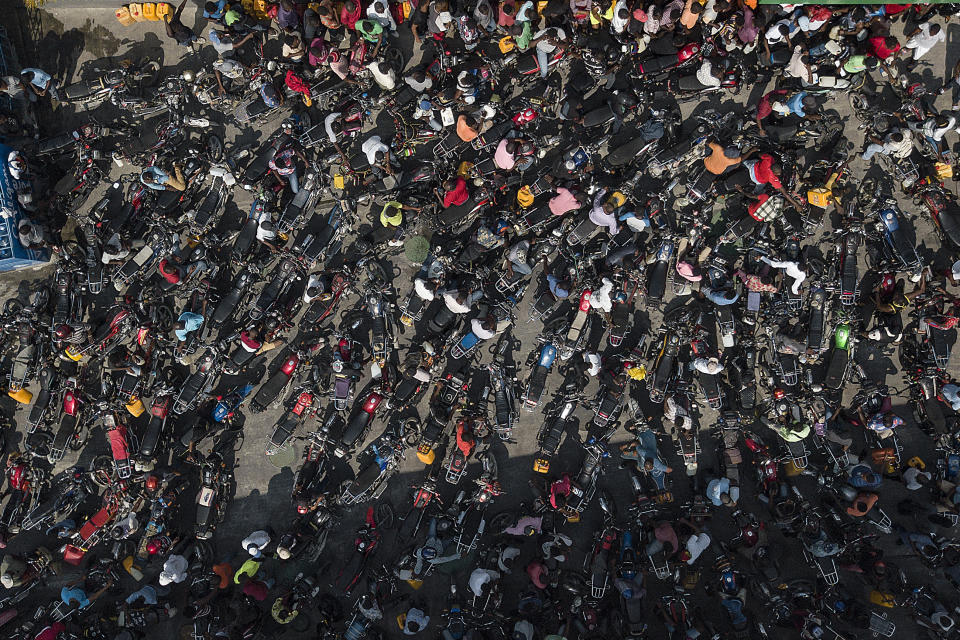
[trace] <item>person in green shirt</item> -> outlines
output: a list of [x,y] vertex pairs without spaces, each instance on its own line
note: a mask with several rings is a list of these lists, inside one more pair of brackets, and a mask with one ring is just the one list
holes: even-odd
[[843,65],[843,71],[848,74],[854,74],[873,69],[877,66],[877,59],[873,57],[859,54],[849,56]]
[[[384,228],[381,233],[390,237],[389,242],[390,246],[398,246],[403,243],[400,239],[402,233],[403,211],[419,211],[419,208],[403,204],[397,201],[390,201],[385,203],[380,215],[380,224]],[[378,240],[382,241],[383,237],[380,233],[377,233]]]
[[521,23],[517,22],[510,27],[510,32],[516,46],[519,51],[524,52],[528,50],[533,44],[532,32],[529,21]]

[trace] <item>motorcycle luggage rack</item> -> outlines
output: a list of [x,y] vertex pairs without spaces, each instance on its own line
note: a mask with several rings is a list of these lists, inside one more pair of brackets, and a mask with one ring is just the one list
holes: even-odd
[[886,613],[880,613],[873,611],[869,623],[869,628],[874,638],[881,637],[889,638],[893,636],[896,630],[896,624],[887,619]]

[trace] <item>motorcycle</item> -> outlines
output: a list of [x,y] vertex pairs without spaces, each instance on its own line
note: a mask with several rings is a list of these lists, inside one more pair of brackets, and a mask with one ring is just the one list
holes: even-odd
[[[536,357],[536,363],[528,379],[523,396],[523,407],[525,411],[532,412],[538,407],[545,390],[546,382],[558,353],[557,347],[548,339],[539,350],[539,357]],[[531,355],[530,361],[534,359],[536,352]]]
[[261,412],[274,403],[294,378],[301,365],[309,365],[309,347],[292,351],[285,359],[280,367],[260,388],[255,395],[251,403],[251,408],[256,412]]
[[382,394],[371,390],[364,398],[362,403],[355,407],[352,415],[340,437],[335,453],[337,457],[342,458],[354,449],[364,438],[375,418],[377,410],[384,398]]

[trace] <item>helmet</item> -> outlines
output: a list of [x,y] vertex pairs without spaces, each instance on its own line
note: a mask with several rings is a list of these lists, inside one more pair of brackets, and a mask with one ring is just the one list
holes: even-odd
[[420,551],[420,556],[425,560],[433,560],[437,555],[437,551],[434,547],[428,546],[423,546]]
[[73,330],[70,326],[65,324],[62,324],[56,327],[55,332],[56,337],[61,340],[69,338],[72,334]]
[[146,477],[145,484],[145,489],[151,492],[156,491],[159,485],[159,478],[155,475],[152,474]]
[[896,286],[896,281],[893,273],[885,273],[882,278],[879,286],[881,291],[885,294],[889,294],[892,293]]
[[150,541],[147,545],[146,550],[149,555],[156,555],[160,550],[159,544],[155,541]]
[[332,366],[333,370],[338,373],[342,372],[343,368],[343,363],[341,359],[340,358],[336,358],[333,363]]
[[277,550],[277,554],[280,559],[285,560],[289,559],[291,556],[291,552],[287,547],[278,546]]
[[194,71],[189,69],[187,69],[182,72],[181,76],[184,81],[188,83],[193,83],[196,78]]

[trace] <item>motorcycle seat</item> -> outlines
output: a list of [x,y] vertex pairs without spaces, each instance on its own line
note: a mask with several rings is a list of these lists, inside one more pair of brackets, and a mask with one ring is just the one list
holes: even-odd
[[603,105],[590,111],[583,116],[583,126],[588,128],[605,125],[613,120],[615,116],[612,108],[607,104]]
[[539,62],[536,56],[531,54],[519,56],[516,67],[517,71],[520,75],[529,75],[538,72],[540,67]]
[[465,350],[471,349],[479,343],[480,339],[471,331],[464,336],[460,341],[460,347]]
[[361,411],[354,416],[349,423],[341,436],[341,443],[348,446],[353,446],[360,437],[367,422],[368,414]]
[[84,98],[94,94],[102,88],[99,82],[91,81],[82,81],[71,84],[61,90],[67,100],[75,100]]
[[697,78],[694,74],[690,76],[683,76],[676,80],[676,88],[681,91],[690,92],[699,92],[706,88]]
[[830,388],[837,388],[841,385],[848,362],[849,358],[849,352],[844,349],[835,349],[829,363],[824,384]]
[[381,472],[380,466],[374,462],[364,467],[357,476],[355,482],[360,492],[367,490],[377,479],[380,476]]
[[259,95],[258,97],[246,106],[246,115],[251,119],[258,117],[268,112],[272,109]]
[[544,451],[552,454],[558,450],[560,446],[563,431],[559,429],[550,429],[545,435],[541,444],[541,449]]
[[31,409],[28,421],[32,424],[35,424],[39,422],[51,398],[51,392],[47,389],[41,389],[35,400],[34,405]]
[[638,63],[638,70],[641,75],[646,75],[658,73],[678,64],[678,56],[674,53],[673,55],[657,56],[642,61]]
[[960,207],[949,204],[939,213],[939,219],[941,228],[945,236],[955,245],[960,246]]
[[41,141],[38,145],[37,154],[48,154],[61,149],[71,148],[75,142],[73,136],[69,133],[64,133]]

